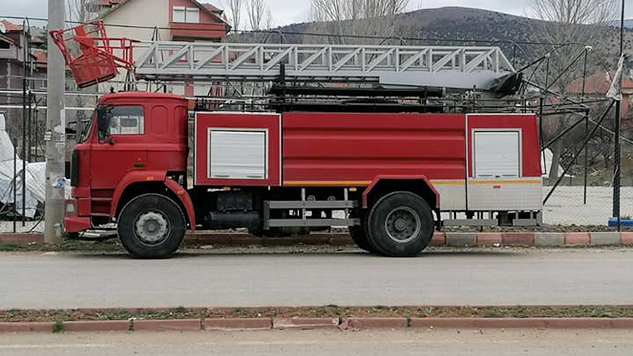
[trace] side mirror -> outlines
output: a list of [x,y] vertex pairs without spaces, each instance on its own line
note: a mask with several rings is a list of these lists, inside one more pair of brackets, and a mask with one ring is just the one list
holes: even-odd
[[109,135],[109,129],[111,122],[112,115],[111,114],[111,107],[104,105],[100,105],[97,110],[97,119],[98,137],[101,141],[101,139],[106,139]]

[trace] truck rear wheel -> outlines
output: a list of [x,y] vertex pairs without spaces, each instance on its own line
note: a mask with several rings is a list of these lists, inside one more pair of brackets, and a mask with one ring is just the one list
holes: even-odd
[[350,235],[354,243],[361,249],[368,252],[372,253],[376,253],[376,251],[371,245],[367,236],[364,226],[350,226],[349,231]]
[[365,212],[356,214],[353,212],[352,217],[360,216],[361,221],[361,225],[355,226],[351,226],[348,228],[350,236],[355,244],[361,249],[368,252],[373,253],[377,253],[377,251],[371,244],[369,240],[366,227],[367,221]]
[[169,258],[178,250],[184,238],[186,221],[180,207],[171,199],[159,194],[146,194],[135,198],[126,204],[119,215],[118,224],[118,234],[125,249],[136,258],[153,259]]
[[371,244],[381,253],[390,257],[413,257],[418,255],[429,245],[434,232],[434,228],[432,211],[426,201],[419,196],[409,192],[395,192],[385,196],[374,205],[369,214],[367,229]]

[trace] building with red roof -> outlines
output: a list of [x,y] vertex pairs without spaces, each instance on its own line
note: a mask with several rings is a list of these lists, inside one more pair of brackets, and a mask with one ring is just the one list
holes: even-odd
[[[577,95],[581,95],[583,91],[586,96],[595,97],[605,97],[611,87],[613,78],[615,74],[614,72],[598,72],[586,78],[585,83],[584,91],[582,85],[583,81],[579,79],[571,83],[567,88],[567,92]],[[624,73],[622,83],[623,102],[622,103],[622,117],[626,119],[631,111],[631,107],[633,104],[633,82],[628,74],[629,73]]]
[[[229,25],[223,11],[212,4],[204,3],[194,0],[99,0],[99,14],[106,24],[109,36],[118,37],[118,32],[125,32],[125,37],[143,41],[155,39],[159,34],[161,40],[193,41],[205,40],[217,42],[222,41],[230,29]],[[134,27],[123,27],[126,31],[118,31],[114,29],[117,25],[125,26],[132,25]],[[159,29],[158,35],[154,30],[155,27]]]

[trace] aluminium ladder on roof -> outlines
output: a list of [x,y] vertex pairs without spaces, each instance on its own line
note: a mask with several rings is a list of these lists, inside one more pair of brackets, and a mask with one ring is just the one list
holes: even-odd
[[281,63],[285,64],[285,78],[290,81],[327,81],[379,83],[386,86],[425,86],[468,90],[475,87],[479,90],[489,90],[497,79],[516,73],[513,67],[499,47],[404,46],[332,45],[278,44],[250,44],[195,42],[169,42],[153,42],[135,63],[135,72],[138,79],[171,81],[169,80],[188,78],[197,81],[270,81],[279,78]]

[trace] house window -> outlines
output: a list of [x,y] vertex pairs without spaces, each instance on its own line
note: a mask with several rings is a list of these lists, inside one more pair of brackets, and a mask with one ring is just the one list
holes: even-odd
[[173,11],[172,22],[179,23],[199,23],[200,21],[199,8],[192,8],[181,6],[174,6]]
[[173,22],[178,22],[183,23],[185,22],[185,18],[186,8],[184,7],[174,6],[173,9]]
[[10,49],[10,43],[2,40],[0,40],[0,49]]
[[197,8],[187,8],[186,11],[186,17],[185,22],[190,23],[199,23],[199,9]]

